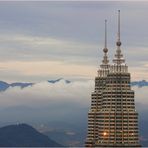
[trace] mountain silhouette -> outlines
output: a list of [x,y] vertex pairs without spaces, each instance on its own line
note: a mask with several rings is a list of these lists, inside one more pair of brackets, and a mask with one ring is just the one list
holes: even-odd
[[5,91],[10,87],[20,87],[22,89],[29,86],[31,86],[35,83],[27,83],[17,82],[9,84],[9,83],[2,81],[0,81],[0,91]]
[[136,86],[141,87],[148,86],[148,82],[146,80],[142,80],[140,81],[135,81],[131,82],[131,86]]
[[46,136],[40,133],[32,127],[26,124],[19,124],[17,125],[11,125],[0,128],[0,147],[60,147],[61,145],[52,140]]
[[[38,83],[30,83],[26,82],[28,83],[20,82],[10,83],[10,84],[6,82],[2,81],[0,81],[0,92],[7,91],[8,88],[18,87],[22,89],[28,87],[32,86],[36,84]],[[148,81],[144,80],[140,80],[142,81],[135,81],[131,82],[131,86],[143,87],[148,86]],[[50,84],[54,84],[57,83],[61,81],[63,81],[67,84],[72,83],[71,81],[63,79],[64,78],[61,78],[53,80],[48,80],[46,81]]]
[[48,80],[49,83],[56,83],[62,80],[64,80],[66,84],[71,83],[71,81],[63,79],[64,78],[61,78],[53,80]]

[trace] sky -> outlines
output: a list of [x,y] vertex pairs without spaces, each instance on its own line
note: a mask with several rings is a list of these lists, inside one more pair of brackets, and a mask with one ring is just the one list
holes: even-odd
[[8,2],[1,1],[0,4],[0,79],[9,82],[21,81],[38,82],[50,79],[55,79],[60,77],[72,80],[74,79],[79,80],[92,80],[97,75],[97,71],[102,59],[103,54],[102,50],[104,46],[104,20],[108,19],[108,40],[109,58],[111,64],[116,50],[117,24],[117,10],[121,9],[121,40],[122,44],[121,48],[132,76],[132,80],[141,80],[143,79],[148,80],[147,71],[148,73],[148,59],[147,61],[148,53],[147,49],[148,43],[148,32],[146,31],[148,24],[147,14],[148,12],[148,2],[103,2],[99,1],[89,2],[72,2],[68,1],[62,2],[53,2],[49,1],[41,2],[12,2],[6,1]]

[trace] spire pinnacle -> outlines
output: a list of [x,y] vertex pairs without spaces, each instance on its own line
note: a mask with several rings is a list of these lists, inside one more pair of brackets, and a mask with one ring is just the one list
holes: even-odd
[[118,10],[118,27],[117,40],[117,44],[116,42],[117,46],[121,46],[120,35],[120,10]]
[[107,20],[105,20],[105,46],[103,47],[107,48]]
[[105,20],[105,39],[103,53],[104,51],[104,56],[102,62],[103,64],[107,65],[109,62],[107,55],[108,50],[107,47],[107,20]]

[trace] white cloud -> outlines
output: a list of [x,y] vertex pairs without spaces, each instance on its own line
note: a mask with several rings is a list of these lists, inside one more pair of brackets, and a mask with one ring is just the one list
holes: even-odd
[[41,82],[36,84],[31,87],[26,87],[28,88],[21,89],[18,87],[13,88],[9,88],[7,91],[3,92],[0,93],[0,106],[2,107],[17,106],[21,105],[38,107],[41,105],[46,105],[46,103],[50,104],[59,104],[69,102],[76,104],[83,105],[81,106],[86,106],[88,105],[90,101],[90,97],[91,91],[93,87],[94,83],[93,81],[79,82],[78,81],[67,84],[64,80],[62,80],[54,84],[46,82]]
[[[87,119],[88,108],[90,108],[91,102],[91,92],[94,91],[94,80],[86,81],[75,81],[68,84],[63,80],[59,81],[59,82],[52,84],[45,81],[36,84],[31,87],[29,87],[22,89],[18,87],[10,88],[6,91],[0,93],[0,118],[2,119],[1,123],[4,122],[26,122],[28,123],[33,122],[38,123],[36,122],[62,121],[75,122],[80,121],[83,117],[85,123]],[[148,94],[147,87],[137,88],[139,87],[132,87],[135,91],[135,96],[136,108],[142,117],[143,119],[143,114],[147,113],[148,100],[147,99]]]
[[133,89],[135,92],[135,102],[137,103],[138,107],[137,109],[141,111],[145,111],[144,110],[148,111],[147,107],[148,105],[148,98],[147,100],[148,92],[148,87],[147,86],[143,87],[140,87],[134,86]]
[[[85,81],[74,81],[70,83],[65,83],[65,80],[60,80],[59,82],[55,83],[49,83],[46,81],[38,83],[37,83],[31,87],[26,87],[28,88],[21,89],[18,87],[11,88],[11,87],[6,91],[0,93],[0,106],[2,107],[15,106],[21,105],[38,107],[41,105],[51,104],[72,103],[77,104],[81,106],[82,107],[86,107],[90,106],[91,97],[91,93],[94,89],[94,82],[93,80]],[[135,92],[135,100],[136,104],[140,104],[139,109],[142,110],[146,108],[148,104],[148,100],[146,96],[148,96],[148,90],[147,92],[148,87],[142,87],[140,88],[136,86],[132,88]]]

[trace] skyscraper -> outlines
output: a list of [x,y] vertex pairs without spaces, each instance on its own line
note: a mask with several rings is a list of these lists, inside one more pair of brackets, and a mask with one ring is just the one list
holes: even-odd
[[103,50],[104,56],[102,62],[98,71],[98,75],[95,79],[95,89],[91,96],[91,107],[88,113],[88,130],[87,137],[85,145],[87,147],[140,147],[139,141],[138,130],[138,114],[135,109],[134,92],[131,88],[130,81],[130,74],[128,71],[128,67],[125,63],[125,60],[122,55],[120,45],[121,47],[120,34],[120,11],[118,11],[118,36],[116,44],[117,45],[117,49],[115,54],[115,58],[113,60],[113,64],[109,64],[109,61],[107,57],[107,51],[108,53],[107,44],[107,25],[105,20],[105,45]]

